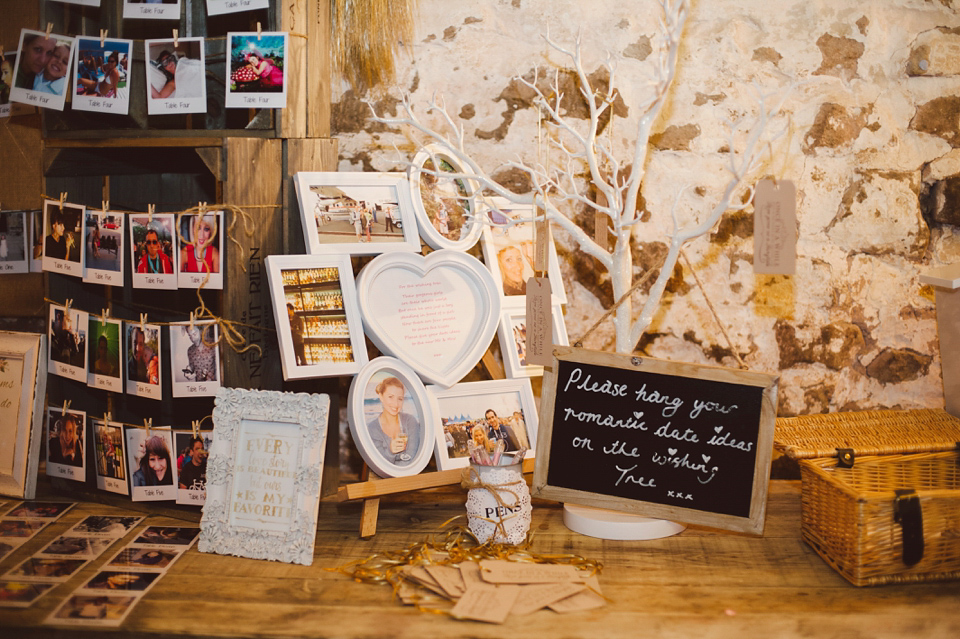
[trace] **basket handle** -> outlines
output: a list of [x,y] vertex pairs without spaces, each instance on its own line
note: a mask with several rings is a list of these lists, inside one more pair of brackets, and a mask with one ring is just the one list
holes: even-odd
[[894,521],[901,525],[903,549],[902,561],[907,566],[913,566],[922,559],[924,551],[923,524],[920,499],[915,490],[911,489],[897,489],[894,504]]

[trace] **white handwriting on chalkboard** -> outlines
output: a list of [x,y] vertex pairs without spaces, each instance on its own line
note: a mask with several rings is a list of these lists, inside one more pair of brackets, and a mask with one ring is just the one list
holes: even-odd
[[610,446],[604,447],[603,452],[612,455],[621,455],[629,457],[641,457],[640,453],[638,452],[638,448],[634,447],[628,451],[626,442],[617,441]]
[[656,389],[647,392],[645,383],[636,393],[636,401],[641,402],[666,404],[662,412],[663,417],[672,417],[684,402],[680,397],[670,397],[665,395],[661,395]]
[[717,426],[714,429],[717,434],[712,437],[706,442],[711,445],[725,446],[748,452],[752,451],[753,442],[739,441],[731,438],[731,432],[724,432],[722,436],[719,433],[723,432],[723,426]]
[[611,415],[606,415],[599,413],[595,413],[584,411],[578,411],[571,408],[565,408],[564,421],[571,418],[582,423],[591,423],[601,426],[606,426],[614,428],[621,428],[647,430],[644,422],[636,421],[643,417],[643,412],[634,412],[632,417],[625,419],[616,419]]
[[700,442],[695,432],[690,429],[686,429],[684,433],[681,434],[679,429],[675,428],[671,428],[671,422],[668,422],[657,429],[654,434],[660,437],[675,439],[679,441],[685,441],[693,443]]
[[714,412],[718,412],[725,415],[737,408],[736,404],[728,406],[724,406],[714,402],[706,402],[699,400],[694,400],[694,406],[689,415],[691,419],[695,419],[700,415],[701,411]]
[[648,480],[643,477],[635,477],[629,474],[638,467],[636,464],[634,466],[625,469],[618,466],[614,466],[621,474],[615,485],[619,485],[622,483],[631,483],[650,488],[656,487],[655,480],[652,478]]
[[627,385],[623,384],[615,384],[608,380],[601,383],[591,381],[591,375],[587,374],[586,378],[581,381],[583,374],[582,369],[576,367],[571,373],[564,388],[564,392],[567,392],[572,384],[575,384],[575,389],[587,392],[606,394],[616,397],[625,397],[627,394]]
[[717,466],[709,467],[705,464],[710,462],[711,456],[701,455],[703,462],[692,462],[689,457],[689,454],[685,454],[681,457],[677,455],[677,449],[670,448],[668,451],[669,455],[661,455],[657,453],[652,453],[652,462],[661,466],[667,465],[677,469],[685,469],[693,471],[699,474],[697,478],[701,484],[707,484],[713,479],[719,469]]

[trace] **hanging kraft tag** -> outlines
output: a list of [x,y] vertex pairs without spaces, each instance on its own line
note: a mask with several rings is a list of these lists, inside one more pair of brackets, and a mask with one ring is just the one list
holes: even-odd
[[538,208],[535,230],[534,265],[535,276],[528,280],[526,288],[526,324],[527,328],[526,341],[526,364],[531,365],[551,366],[552,362],[552,301],[550,281],[547,276],[548,250],[551,239],[549,223],[542,209]]
[[796,186],[791,180],[761,180],[756,187],[754,199],[754,272],[758,274],[795,275],[796,257]]

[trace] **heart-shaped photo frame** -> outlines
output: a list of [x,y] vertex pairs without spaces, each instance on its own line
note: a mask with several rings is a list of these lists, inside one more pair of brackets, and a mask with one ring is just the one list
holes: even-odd
[[364,327],[369,338],[383,352],[400,360],[412,368],[424,381],[448,387],[457,383],[479,362],[494,336],[499,321],[500,299],[496,282],[481,262],[470,255],[452,249],[442,249],[427,256],[405,253],[384,254],[375,258],[362,269],[357,278],[358,298]]

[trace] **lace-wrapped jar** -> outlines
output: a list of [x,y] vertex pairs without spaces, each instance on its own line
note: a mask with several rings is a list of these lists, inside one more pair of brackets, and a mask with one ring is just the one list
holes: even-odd
[[481,544],[491,539],[495,542],[519,545],[525,541],[530,526],[532,509],[529,489],[522,475],[522,465],[490,466],[471,464],[468,475],[463,482],[464,487],[468,489],[466,508],[468,516],[468,527]]

